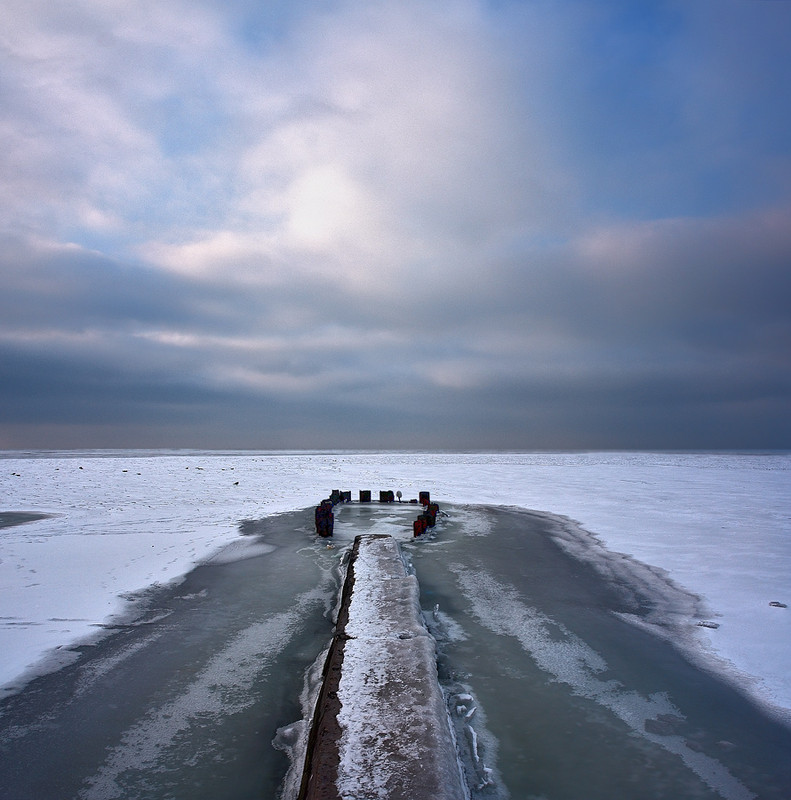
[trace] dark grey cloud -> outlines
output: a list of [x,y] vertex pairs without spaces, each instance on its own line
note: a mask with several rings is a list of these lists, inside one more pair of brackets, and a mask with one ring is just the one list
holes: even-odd
[[[15,308],[5,308],[2,416],[7,426],[34,426],[37,419],[79,430],[92,424],[116,427],[101,441],[128,447],[143,435],[150,446],[176,439],[184,445],[243,446],[369,446],[542,447],[781,447],[789,435],[791,315],[787,307],[791,225],[779,214],[740,222],[667,223],[596,231],[573,244],[539,250],[519,262],[491,263],[480,284],[450,287],[447,294],[427,295],[417,286],[391,290],[392,302],[375,301],[326,283],[279,289],[219,288],[133,266],[112,264],[92,253],[65,252],[30,258],[13,288]],[[299,323],[275,325],[262,310],[276,305],[278,318]],[[10,272],[22,264],[19,245]]]

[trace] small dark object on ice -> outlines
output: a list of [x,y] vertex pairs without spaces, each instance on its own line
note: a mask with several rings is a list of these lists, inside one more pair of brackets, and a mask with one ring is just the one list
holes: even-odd
[[787,608],[787,604],[777,601],[770,601],[768,606],[779,608]]
[[719,624],[714,622],[706,621],[699,621],[697,624],[698,626],[713,629],[719,628]]

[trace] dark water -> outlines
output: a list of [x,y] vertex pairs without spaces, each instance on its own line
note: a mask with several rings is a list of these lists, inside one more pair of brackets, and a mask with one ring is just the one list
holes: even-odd
[[[691,666],[666,642],[628,623],[616,613],[647,614],[652,608],[651,596],[602,577],[590,564],[572,557],[556,544],[556,522],[540,515],[503,509],[451,508],[432,537],[402,544],[420,582],[424,611],[439,644],[439,666],[473,797],[562,800],[649,798],[791,798],[791,732],[768,719],[728,686]],[[0,796],[3,800],[132,799],[247,800],[275,797],[288,767],[286,756],[271,745],[278,728],[298,720],[304,672],[325,646],[332,630],[327,611],[337,592],[337,567],[343,547],[357,532],[409,533],[411,509],[347,506],[338,514],[334,550],[312,536],[311,510],[242,524],[249,542],[268,545],[267,552],[227,563],[212,563],[196,569],[176,588],[158,590],[142,600],[140,615],[92,646],[82,648],[78,662],[37,680],[0,705]]]
[[11,527],[46,518],[47,514],[24,512],[0,512],[0,528]]

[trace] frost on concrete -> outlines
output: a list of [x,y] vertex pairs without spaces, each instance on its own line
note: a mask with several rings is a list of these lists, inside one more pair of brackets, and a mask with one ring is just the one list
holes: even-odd
[[338,744],[340,761],[337,782],[339,795],[344,798],[387,798],[391,800],[428,798],[456,800],[465,796],[444,700],[437,680],[435,642],[424,626],[420,612],[418,584],[414,576],[407,575],[396,541],[390,537],[360,536],[355,544],[356,554],[349,568],[355,572],[346,625],[343,664],[338,690],[341,707],[338,717],[341,733]]

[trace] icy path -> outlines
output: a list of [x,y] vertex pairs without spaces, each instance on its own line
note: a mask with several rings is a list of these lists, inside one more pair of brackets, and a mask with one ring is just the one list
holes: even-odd
[[[419,590],[415,576],[407,575],[398,544],[390,535],[359,535],[352,547],[335,640],[315,723],[317,737],[310,760],[311,768],[305,799],[361,797],[386,800],[460,800],[466,796],[445,704],[437,677],[435,642],[426,629],[419,605]],[[337,762],[337,770],[329,768]]]

